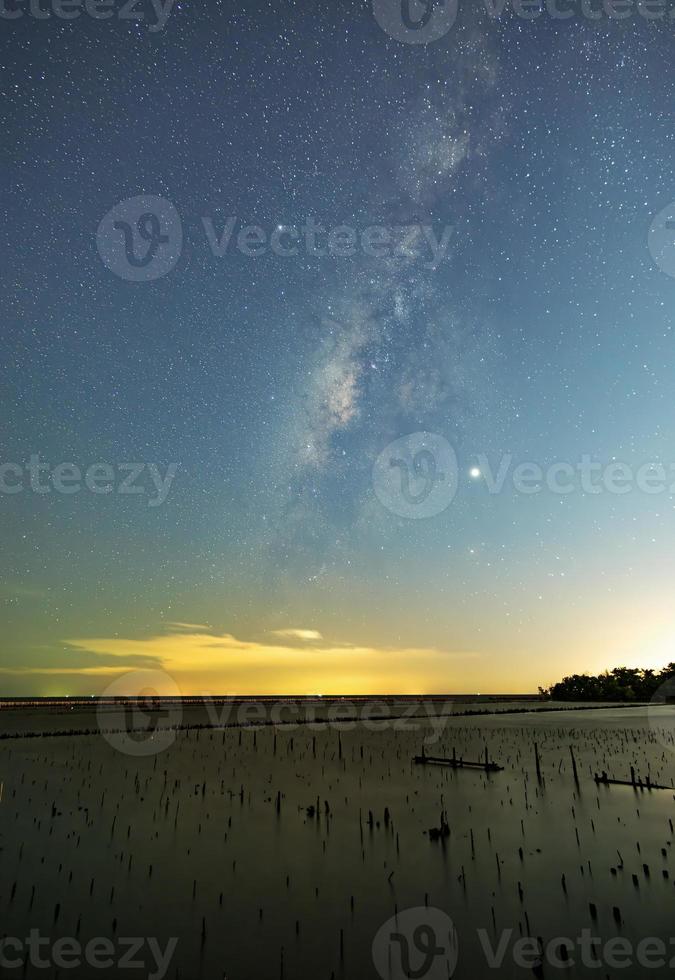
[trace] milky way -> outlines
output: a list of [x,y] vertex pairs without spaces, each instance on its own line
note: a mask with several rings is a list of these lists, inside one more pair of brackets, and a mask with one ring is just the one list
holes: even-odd
[[[673,493],[586,491],[525,490],[511,479],[519,464],[579,466],[586,455],[601,466],[675,463],[672,307],[675,289],[667,255],[656,262],[647,243],[651,223],[675,198],[672,164],[673,50],[671,20],[583,18],[488,16],[484,3],[462,4],[452,29],[428,44],[409,44],[389,35],[367,3],[178,4],[158,28],[149,2],[143,19],[1,19],[4,309],[0,340],[4,419],[1,459],[16,477],[36,454],[49,463],[92,467],[145,463],[138,493],[98,492],[37,492],[30,485],[0,496],[4,561],[0,593],[7,621],[2,657],[8,691],[90,690],[93,667],[112,672],[120,657],[114,638],[156,638],[176,620],[263,645],[315,635],[338,647],[439,651],[448,657],[447,688],[533,689],[568,668],[602,669],[618,660],[666,662],[671,634]],[[373,483],[374,464],[393,441],[418,433],[443,437],[457,458],[455,484],[442,511],[416,520],[386,508]],[[148,506],[150,473],[176,472],[161,506]],[[167,201],[157,221],[126,214],[136,198]],[[244,226],[258,226],[266,244],[251,253],[237,236]],[[310,223],[322,226],[318,255],[299,231]],[[503,461],[507,475],[498,492],[489,483]],[[160,240],[170,213],[181,230]],[[167,265],[147,277],[155,251]],[[458,652],[471,666],[455,674]]]

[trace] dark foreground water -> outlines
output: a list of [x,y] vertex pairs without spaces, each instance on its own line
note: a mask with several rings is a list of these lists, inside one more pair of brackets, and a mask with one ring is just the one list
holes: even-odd
[[[3,976],[239,978],[344,978],[462,977],[639,977],[675,975],[668,962],[675,957],[675,865],[672,851],[675,792],[595,785],[592,774],[600,769],[624,778],[632,767],[669,787],[675,778],[674,707],[645,708],[433,718],[420,714],[407,724],[295,725],[77,735],[0,741],[0,842],[3,877],[0,907],[5,944]],[[416,766],[411,759],[423,746],[427,754],[478,759],[486,751],[505,768],[497,773]],[[24,731],[53,728],[53,719],[31,716]],[[531,936],[539,945],[543,966],[521,941]],[[30,952],[30,931],[42,941],[38,958]],[[550,944],[557,936],[565,942],[567,959]],[[541,780],[536,775],[534,743],[540,755]],[[448,826],[435,841],[428,830]],[[570,745],[578,765],[575,781]],[[591,938],[599,961],[588,952]]]

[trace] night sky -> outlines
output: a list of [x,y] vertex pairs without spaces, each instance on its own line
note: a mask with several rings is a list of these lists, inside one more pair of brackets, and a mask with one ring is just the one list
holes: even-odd
[[[146,20],[0,18],[2,198],[1,463],[10,463],[0,501],[2,534],[0,690],[5,694],[95,693],[134,668],[162,668],[184,693],[527,692],[575,670],[595,671],[620,664],[657,667],[675,658],[673,473],[661,493],[586,491],[523,493],[508,478],[501,493],[490,493],[485,471],[510,453],[513,465],[620,461],[630,467],[675,463],[675,244],[656,261],[648,239],[651,222],[673,202],[675,55],[672,20],[488,17],[479,0],[461,0],[456,24],[429,44],[409,44],[386,33],[368,2],[180,3],[159,31],[149,2],[138,6]],[[240,227],[299,228],[311,220],[327,229],[414,228],[386,254],[311,254],[301,239],[295,255],[242,254],[235,243]],[[395,514],[381,499],[402,489],[403,467],[375,464],[390,442],[411,438],[419,497],[439,442],[457,455],[456,483],[437,513]],[[41,494],[26,475],[35,454],[52,471],[61,463],[113,467],[112,492],[58,492],[45,469]],[[153,197],[165,200],[155,218],[169,239],[157,252],[169,269],[127,265],[141,281],[125,276],[124,226],[135,235],[132,257],[145,253]],[[120,493],[120,466],[144,463],[137,494]],[[447,252],[436,266],[420,225],[446,235]],[[237,216],[229,249],[219,257],[208,244]],[[161,502],[149,470],[175,473]],[[147,198],[131,218],[129,200]],[[435,476],[449,479],[447,457]]]

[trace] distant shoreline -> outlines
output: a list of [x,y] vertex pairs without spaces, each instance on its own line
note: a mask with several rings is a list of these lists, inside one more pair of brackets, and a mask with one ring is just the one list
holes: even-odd
[[[347,724],[358,726],[360,720],[350,716],[330,718],[295,718],[291,720],[270,719],[242,720],[222,722],[192,723],[178,723],[171,725],[161,726],[162,730],[175,732],[200,731],[223,731],[235,729],[282,728],[312,726],[329,728]],[[498,718],[505,715],[580,712],[599,710],[617,710],[648,706],[648,702],[636,703],[617,702],[567,705],[561,704],[545,707],[522,707],[491,711],[476,710],[440,712],[426,718]],[[7,732],[0,732],[0,741],[22,739],[64,737],[107,734],[128,734],[133,728],[126,725],[110,727],[100,725],[94,728]],[[395,714],[382,714],[373,719],[376,723],[401,721],[403,716]],[[407,721],[425,720],[417,715]]]
[[288,703],[321,704],[343,701],[358,703],[378,701],[411,702],[455,701],[461,703],[516,702],[526,701],[542,702],[550,699],[537,694],[395,694],[379,693],[370,695],[331,694],[327,695],[210,695],[188,696],[122,696],[110,697],[94,695],[54,697],[0,697],[0,709],[30,707],[51,708],[64,708],[132,704],[137,703],[180,704],[199,707],[208,704],[237,704],[250,702],[269,703],[284,702]]

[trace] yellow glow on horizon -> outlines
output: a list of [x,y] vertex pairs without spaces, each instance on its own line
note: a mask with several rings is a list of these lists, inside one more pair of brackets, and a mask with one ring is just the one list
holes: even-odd
[[[167,689],[174,683],[183,695],[231,692],[236,691],[238,695],[311,694],[319,690],[324,694],[418,694],[450,691],[462,685],[457,676],[466,672],[466,662],[480,660],[475,651],[446,651],[430,648],[381,648],[344,644],[317,643],[318,631],[279,631],[298,640],[299,645],[241,640],[232,635],[181,631],[141,639],[107,638],[81,638],[65,641],[72,650],[92,655],[97,662],[82,666],[16,668],[3,673],[72,676],[99,678],[101,691],[111,682],[132,671],[161,671],[167,675]],[[176,693],[170,690],[161,691],[161,677],[157,693]],[[457,668],[460,662],[465,666],[460,673]]]

